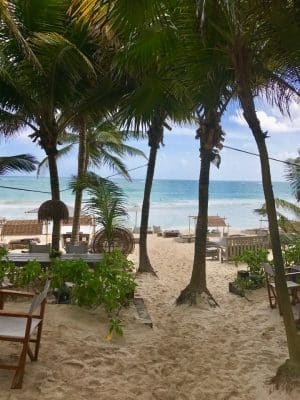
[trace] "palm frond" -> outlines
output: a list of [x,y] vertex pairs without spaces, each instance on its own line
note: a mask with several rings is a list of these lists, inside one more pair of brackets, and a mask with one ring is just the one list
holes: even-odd
[[300,201],[300,156],[294,159],[288,159],[287,162],[291,163],[286,165],[285,174],[286,179],[290,182],[292,188],[294,193],[297,200],[298,201]]
[[[57,161],[66,155],[72,150],[73,146],[73,144],[70,144],[58,150],[56,156]],[[49,168],[48,157],[47,155],[39,164],[37,168],[37,177],[39,177],[43,170]]]
[[21,155],[11,156],[6,156],[0,157],[0,175],[3,175],[9,172],[31,172],[35,170],[36,168],[36,164],[38,164],[38,162],[35,157],[29,154],[19,154]]

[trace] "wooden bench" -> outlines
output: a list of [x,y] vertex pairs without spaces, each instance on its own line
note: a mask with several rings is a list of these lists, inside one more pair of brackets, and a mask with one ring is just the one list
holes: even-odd
[[221,263],[225,260],[228,261],[233,260],[237,256],[241,256],[245,250],[250,250],[254,251],[261,248],[265,249],[269,249],[269,236],[234,236],[230,237],[223,237],[222,242],[220,247],[221,257]]

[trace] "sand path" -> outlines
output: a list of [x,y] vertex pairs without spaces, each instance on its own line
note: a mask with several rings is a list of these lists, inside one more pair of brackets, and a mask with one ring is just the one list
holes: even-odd
[[[277,392],[269,393],[271,388],[265,383],[287,357],[286,343],[281,319],[277,310],[272,310],[268,307],[266,289],[260,289],[250,295],[251,302],[228,293],[228,283],[236,275],[236,268],[232,265],[209,260],[207,264],[209,288],[219,304],[219,308],[211,309],[207,306],[187,307],[174,305],[177,296],[187,283],[190,277],[193,253],[193,244],[180,244],[171,239],[150,237],[149,246],[151,258],[160,279],[147,275],[138,277],[138,292],[144,299],[154,324],[153,330],[137,321],[133,306],[122,313],[126,324],[124,338],[115,338],[111,344],[105,340],[107,328],[106,318],[100,310],[89,311],[66,305],[48,305],[39,363],[27,363],[23,391],[8,391],[11,373],[0,371],[0,399],[31,399],[67,399],[164,400],[229,400],[299,399],[300,392],[288,395]],[[0,359],[9,357],[11,347],[0,342]],[[138,259],[136,251],[132,259]]]

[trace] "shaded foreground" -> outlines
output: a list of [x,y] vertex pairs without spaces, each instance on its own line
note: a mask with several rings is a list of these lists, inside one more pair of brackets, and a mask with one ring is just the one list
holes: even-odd
[[[274,399],[296,400],[300,393],[293,392],[289,394],[277,392],[270,393],[271,386],[266,384],[287,357],[287,349],[282,322],[277,310],[271,310],[268,305],[266,289],[259,289],[248,296],[253,302],[228,294],[228,283],[237,274],[233,264],[222,264],[217,261],[207,261],[208,286],[220,306],[212,310],[208,305],[193,307],[183,306],[175,307],[175,299],[188,282],[191,272],[193,244],[177,243],[173,240],[149,236],[149,252],[153,266],[158,273],[159,279],[147,274],[138,277],[139,283],[138,294],[143,296],[154,325],[153,330],[140,324],[136,319],[134,308],[126,309],[123,315],[126,324],[124,338],[114,338],[113,344],[106,341],[107,326],[105,315],[98,311],[88,311],[65,305],[48,305],[39,363],[27,363],[23,390],[10,392],[11,373],[0,370],[0,399],[54,399],[79,399],[94,398],[122,400],[178,400],[253,400]],[[0,342],[0,357],[8,358],[12,347]],[[132,256],[137,262],[137,252]]]

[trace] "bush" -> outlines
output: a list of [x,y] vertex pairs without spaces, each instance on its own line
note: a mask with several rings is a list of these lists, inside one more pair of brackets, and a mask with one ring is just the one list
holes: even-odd
[[300,263],[300,239],[297,237],[295,240],[291,241],[284,247],[282,251],[285,265],[288,266],[299,265]]
[[244,251],[243,255],[235,258],[235,262],[238,267],[238,262],[243,262],[247,264],[247,269],[249,272],[249,277],[242,279],[238,278],[233,282],[240,287],[242,291],[249,290],[253,290],[264,286],[264,271],[262,267],[262,263],[268,262],[268,251],[262,248],[254,251],[250,250]]
[[[69,298],[71,302],[79,306],[92,307],[103,306],[110,319],[109,338],[111,338],[113,330],[119,335],[123,333],[122,326],[122,322],[117,317],[122,306],[127,306],[133,296],[134,290],[136,286],[132,273],[133,269],[133,263],[126,258],[121,252],[115,251],[103,254],[103,260],[92,269],[82,260],[67,260],[53,259],[51,268],[47,269],[43,269],[39,263],[35,261],[31,261],[25,264],[24,267],[17,267],[6,258],[7,252],[0,248],[0,282],[6,276],[15,287],[24,287],[30,285],[36,288],[41,287],[47,279],[51,279],[51,285],[53,289],[57,290],[57,295],[62,297]],[[74,285],[70,294],[66,289],[65,282],[70,282]]]

